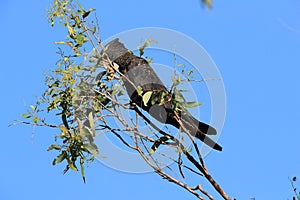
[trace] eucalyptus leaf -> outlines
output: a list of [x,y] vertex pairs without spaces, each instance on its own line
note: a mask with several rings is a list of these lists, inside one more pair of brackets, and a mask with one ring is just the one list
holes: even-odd
[[77,35],[76,36],[76,41],[77,45],[82,46],[82,45],[84,42],[84,38],[83,34],[79,34]]
[[75,171],[78,171],[78,169],[75,164],[71,161],[69,157],[67,157],[67,161],[70,168],[71,169]]
[[35,106],[31,105],[30,104],[30,108],[34,111],[35,111]]
[[80,4],[78,3],[80,2],[76,2],[76,3],[80,9],[84,12],[85,12],[85,8]]
[[55,160],[54,164],[53,165],[60,163],[65,159],[67,158],[67,155],[66,151],[62,151],[62,153],[58,155],[56,159]]
[[143,90],[141,86],[138,86],[137,88],[137,92],[139,96],[142,96],[143,92]]
[[68,25],[67,27],[68,29],[69,34],[72,39],[75,39],[76,37],[76,32],[74,28]]
[[96,30],[96,26],[93,27],[93,32],[91,33],[95,34],[97,29]]
[[84,163],[84,159],[82,158],[80,158],[80,161],[81,173],[84,183],[86,182],[85,177]]
[[29,114],[20,114],[20,116],[22,116],[24,118],[31,118],[33,116]]
[[57,145],[56,144],[52,144],[47,150],[47,151],[56,150],[62,150],[60,149],[62,148]]
[[59,126],[59,128],[62,132],[66,134],[67,132],[68,134],[68,129],[67,128],[63,126]]
[[56,43],[54,44],[61,45],[66,43],[63,41],[57,41],[59,42],[54,42]]
[[89,124],[91,129],[92,135],[93,136],[95,136],[95,123],[94,119],[93,114],[91,111],[88,116]]
[[184,107],[188,108],[192,108],[200,106],[204,103],[202,102],[198,102],[198,103],[194,101],[190,102],[184,102],[183,106],[184,104]]
[[39,119],[38,117],[34,117],[33,120],[34,123],[37,123]]

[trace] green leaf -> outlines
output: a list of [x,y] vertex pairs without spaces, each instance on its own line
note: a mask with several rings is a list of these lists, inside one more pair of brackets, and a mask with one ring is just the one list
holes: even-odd
[[142,96],[143,92],[143,90],[141,86],[138,86],[137,88],[137,92],[139,96]]
[[81,173],[84,183],[86,183],[85,177],[84,164],[84,158],[80,158],[80,161]]
[[91,130],[87,127],[83,127],[83,131],[81,132],[83,132],[85,137],[88,139],[91,144],[94,142],[93,134]]
[[93,114],[91,111],[88,116],[88,118],[90,126],[92,133],[93,136],[95,136],[95,125],[94,125],[95,123],[94,119]]
[[53,159],[52,164],[53,166],[56,165],[56,159],[57,158]]
[[97,29],[95,25],[93,28],[93,29],[92,33],[95,34]]
[[[94,149],[97,151],[98,149],[94,142],[94,138],[92,137],[94,137],[93,132],[90,130],[91,129],[85,126],[84,127],[82,123],[78,118],[77,120],[78,124],[79,132],[81,136],[88,139],[90,144],[93,148]],[[88,144],[84,145],[87,146],[87,145]]]
[[76,36],[76,42],[78,46],[82,46],[82,45],[84,42],[84,38],[83,34],[79,34],[77,35]]
[[56,45],[61,45],[66,43],[63,41],[58,41],[60,42],[55,42]]
[[33,122],[36,123],[38,122],[39,118],[38,117],[34,117]]
[[59,128],[62,132],[62,133],[67,134],[68,133],[68,129],[65,127],[60,125]]
[[85,8],[80,4],[77,2],[76,3],[80,9],[84,12],[85,12]]
[[30,108],[34,111],[35,111],[35,106],[31,105],[30,104]]
[[47,150],[47,151],[56,150],[61,150],[61,147],[57,146],[59,145],[53,144],[50,146],[49,147]]
[[147,106],[147,104],[149,101],[153,92],[151,91],[149,91],[145,93],[142,98],[143,100],[144,105]]
[[212,7],[213,0],[201,0],[202,3],[209,9],[213,8]]
[[77,118],[77,120],[79,131],[81,135],[84,135],[83,131],[82,128],[83,130],[83,125],[81,121]]
[[149,65],[153,60],[152,58],[148,58],[147,61]]
[[68,25],[67,27],[68,29],[69,34],[72,39],[75,39],[76,38],[76,34],[74,28]]
[[54,165],[60,163],[65,159],[67,158],[67,154],[66,151],[62,151],[62,153],[58,155],[56,159],[55,158],[52,164]]
[[80,26],[81,23],[81,21],[79,17],[80,16],[75,16],[75,26],[79,28],[80,28],[81,24]]
[[189,73],[188,71],[187,76],[190,76],[194,71],[193,70],[189,70]]
[[175,87],[176,86],[182,83],[180,76],[175,77],[177,76],[172,76],[172,80]]
[[93,151],[98,153],[98,147],[94,144],[96,143],[87,144],[89,143],[85,144],[84,147],[83,145],[81,149],[86,152],[88,152],[92,151],[93,153]]
[[139,50],[140,57],[143,56],[145,48],[149,46],[150,46],[151,42],[157,43],[157,41],[150,38],[151,39],[146,40],[144,44],[138,48]]
[[31,118],[33,116],[29,114],[20,114],[20,116],[22,116],[24,118]]
[[70,159],[71,158],[67,157],[67,161],[70,168],[75,171],[78,171],[78,169],[75,165]]
[[202,102],[200,102],[198,103],[194,101],[190,102],[184,102],[183,106],[184,104],[184,107],[188,108],[192,108],[200,106],[204,103]]

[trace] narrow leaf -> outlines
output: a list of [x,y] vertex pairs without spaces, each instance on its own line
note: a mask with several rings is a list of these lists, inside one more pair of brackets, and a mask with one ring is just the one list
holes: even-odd
[[80,161],[81,173],[84,183],[86,183],[85,177],[84,164],[84,159],[82,158],[80,158]]
[[72,27],[68,25],[67,27],[68,29],[69,34],[72,39],[75,39],[75,35],[76,36],[74,28],[72,28]]
[[34,117],[33,122],[36,123],[38,122],[39,118],[38,117]]
[[54,149],[55,150],[60,150],[61,149],[58,145],[54,144],[50,145],[52,146],[48,146],[50,147],[46,150],[49,151],[50,151]]
[[21,114],[19,115],[25,118],[31,118],[32,116],[28,114]]
[[85,10],[83,6],[77,2],[76,3],[80,9],[84,12],[85,12]]
[[65,42],[63,41],[58,41],[60,42],[55,42],[55,44],[60,45],[65,44]]
[[202,102],[200,102],[198,103],[194,101],[190,102],[185,102],[184,105],[186,108],[192,108],[200,106],[204,103]]
[[90,126],[92,133],[93,136],[95,136],[95,123],[94,119],[93,114],[91,111],[88,116],[88,118]]
[[97,29],[95,25],[92,32],[94,34],[95,34]]
[[55,160],[54,165],[60,163],[65,159],[67,158],[67,153],[64,151],[62,151],[62,153],[58,155],[56,159]]
[[85,137],[88,139],[91,144],[94,143],[94,140],[92,131],[87,127],[83,127],[83,130],[82,128]]
[[60,124],[59,128],[64,134],[68,133],[68,129],[64,126],[61,126]]
[[142,96],[143,92],[143,90],[141,86],[138,86],[137,88],[137,92],[139,96]]
[[30,108],[34,111],[35,111],[35,106],[31,105],[30,104]]
[[71,158],[67,157],[67,161],[70,168],[71,169],[75,171],[78,171],[77,167],[75,165],[70,159]]

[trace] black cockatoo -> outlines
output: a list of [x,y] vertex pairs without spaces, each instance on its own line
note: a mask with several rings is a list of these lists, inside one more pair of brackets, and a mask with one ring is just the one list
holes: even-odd
[[[120,72],[124,75],[122,79],[124,83],[127,92],[132,102],[147,112],[158,121],[165,124],[170,124],[177,128],[184,128],[181,130],[188,131],[192,135],[199,139],[206,144],[214,149],[221,151],[223,148],[206,135],[214,135],[218,133],[214,128],[196,119],[189,113],[185,110],[180,108],[180,106],[175,110],[171,103],[166,96],[166,94],[171,95],[160,79],[149,64],[144,58],[136,56],[123,45],[118,39],[114,39],[105,46],[102,52],[104,57],[108,56],[110,61],[114,64],[117,64]],[[142,97],[146,92],[150,92],[152,101],[144,102]],[[137,93],[138,88],[142,88],[143,95]],[[156,97],[160,97],[153,101],[153,94]],[[161,98],[165,98],[162,102]]]

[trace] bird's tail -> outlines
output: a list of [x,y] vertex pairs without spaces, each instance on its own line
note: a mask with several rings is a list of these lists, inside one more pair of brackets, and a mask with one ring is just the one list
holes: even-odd
[[187,131],[189,131],[189,133],[199,139],[204,143],[214,149],[220,151],[222,151],[222,147],[210,138],[209,139],[208,135],[216,135],[217,133],[216,129],[209,125],[199,121],[192,116],[188,113],[181,113],[181,119],[182,124],[186,130]]

